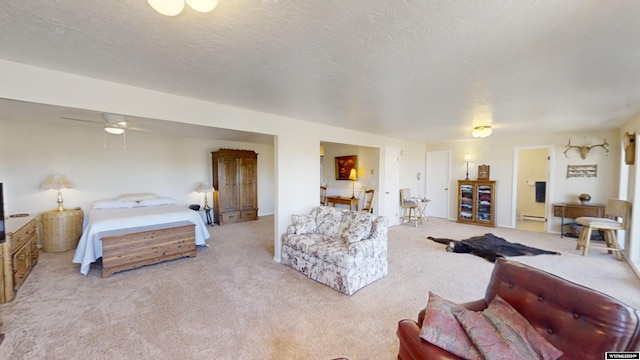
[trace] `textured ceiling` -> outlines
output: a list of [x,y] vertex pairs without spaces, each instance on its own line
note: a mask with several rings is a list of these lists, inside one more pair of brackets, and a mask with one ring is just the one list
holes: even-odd
[[0,55],[3,59],[275,114],[423,142],[471,138],[470,131],[474,124],[493,124],[495,137],[560,131],[592,130],[617,127],[640,112],[640,0],[487,0],[483,1],[439,0],[319,0],[315,1],[255,0],[221,0],[213,12],[203,15],[187,8],[177,17],[165,17],[154,12],[144,0],[39,1],[33,0],[4,0],[0,8]]

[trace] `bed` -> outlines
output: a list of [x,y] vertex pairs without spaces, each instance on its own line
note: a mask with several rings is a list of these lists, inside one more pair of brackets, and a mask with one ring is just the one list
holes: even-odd
[[199,213],[188,208],[178,205],[170,198],[152,197],[129,201],[123,198],[95,202],[86,219],[82,235],[79,241],[72,262],[80,264],[80,274],[87,275],[93,263],[102,257],[102,277],[107,277],[116,272],[183,257],[192,257],[196,255],[196,246],[207,246],[206,241],[210,236],[207,228]]

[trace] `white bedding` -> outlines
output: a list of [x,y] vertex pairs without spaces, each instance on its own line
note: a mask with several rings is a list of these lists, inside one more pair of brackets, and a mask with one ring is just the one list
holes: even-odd
[[210,236],[206,226],[198,212],[176,205],[157,206],[113,209],[92,209],[89,213],[86,224],[74,255],[73,262],[81,264],[80,271],[83,275],[87,275],[93,262],[102,256],[102,244],[101,237],[116,230],[131,228],[136,228],[136,231],[143,231],[145,227],[150,227],[160,224],[187,221],[195,224],[195,244],[207,246],[206,241]]

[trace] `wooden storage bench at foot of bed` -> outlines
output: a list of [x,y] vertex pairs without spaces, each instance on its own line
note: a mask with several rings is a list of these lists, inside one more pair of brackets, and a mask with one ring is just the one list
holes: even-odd
[[184,257],[196,257],[195,232],[195,225],[189,222],[180,222],[158,225],[153,227],[124,229],[116,232],[104,233],[108,236],[101,237],[103,254],[102,259],[102,278],[108,277],[117,272],[122,271]]

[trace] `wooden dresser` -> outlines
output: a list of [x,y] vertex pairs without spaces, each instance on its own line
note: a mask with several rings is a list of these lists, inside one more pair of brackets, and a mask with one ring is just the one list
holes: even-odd
[[35,214],[23,217],[11,217],[6,220],[7,239],[5,243],[0,245],[1,258],[0,271],[2,284],[0,284],[0,303],[5,303],[13,300],[17,291],[26,279],[37,262],[39,254],[38,244],[39,244],[38,218]]
[[215,189],[214,198],[214,222],[220,225],[228,223],[258,219],[257,178],[257,153],[250,150],[221,149],[212,153],[213,185]]

